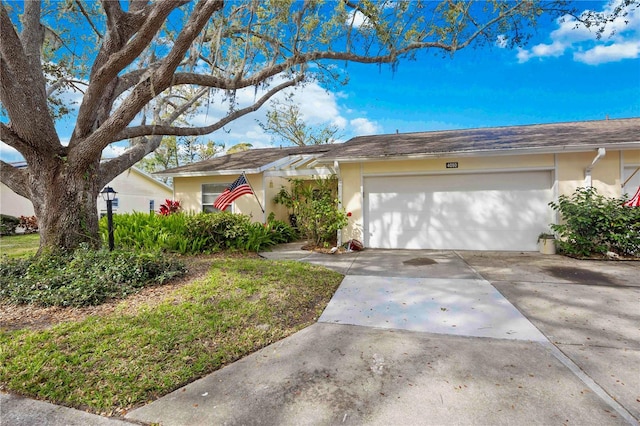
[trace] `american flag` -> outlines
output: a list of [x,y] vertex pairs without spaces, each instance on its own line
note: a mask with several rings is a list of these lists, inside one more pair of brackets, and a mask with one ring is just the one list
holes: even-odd
[[630,207],[640,207],[640,186],[637,191],[633,197],[625,203],[624,204],[625,206]]
[[234,201],[234,200],[243,195],[254,193],[251,188],[246,179],[244,174],[243,174],[235,181],[218,196],[214,202],[213,206],[219,210],[223,210]]

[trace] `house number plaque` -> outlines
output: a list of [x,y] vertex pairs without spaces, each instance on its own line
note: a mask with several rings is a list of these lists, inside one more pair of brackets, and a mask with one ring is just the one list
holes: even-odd
[[458,168],[458,162],[447,162],[446,164],[446,168]]

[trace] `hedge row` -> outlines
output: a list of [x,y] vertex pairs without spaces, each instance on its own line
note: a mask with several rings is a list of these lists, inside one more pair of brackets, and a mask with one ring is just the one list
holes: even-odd
[[[118,214],[113,216],[114,228],[114,242],[116,247],[121,248],[139,249],[147,251],[159,250],[184,254],[211,253],[226,250],[259,251],[280,243],[294,241],[298,236],[290,225],[272,218],[265,224],[253,223],[248,216],[225,212],[192,214],[186,213],[177,213],[169,215],[160,215],[153,213],[138,213]],[[107,240],[108,234],[106,217],[100,220],[100,229],[103,240]]]

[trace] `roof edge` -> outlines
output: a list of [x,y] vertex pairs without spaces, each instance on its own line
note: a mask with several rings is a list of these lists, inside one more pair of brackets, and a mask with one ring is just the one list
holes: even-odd
[[568,145],[551,148],[545,147],[495,149],[435,152],[429,153],[387,155],[383,156],[349,158],[347,157],[319,157],[316,162],[323,164],[336,162],[352,163],[393,159],[404,160],[412,160],[447,157],[490,156],[522,155],[531,154],[555,154],[577,152],[589,152],[604,146],[607,149],[640,149],[640,141],[609,144]]

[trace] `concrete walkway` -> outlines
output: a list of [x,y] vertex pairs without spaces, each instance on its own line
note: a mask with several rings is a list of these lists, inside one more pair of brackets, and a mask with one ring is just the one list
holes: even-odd
[[[486,269],[478,255],[474,259],[480,269],[463,254],[451,252],[379,250],[333,255],[303,252],[294,244],[263,255],[268,258],[297,260],[326,266],[344,273],[346,277],[317,324],[126,415],[129,419],[166,425],[235,424],[292,425],[308,424],[427,425],[458,424],[480,425],[491,424],[528,425],[532,424],[637,425],[637,405],[624,394],[629,405],[617,403],[603,387],[553,344],[483,276]],[[618,369],[632,386],[636,383],[633,347]],[[640,343],[639,330],[626,327],[634,344]],[[526,281],[532,277],[530,271],[520,270],[524,274],[512,279]],[[508,263],[509,259],[500,256],[499,263]],[[545,261],[543,256],[532,254],[536,259]],[[600,365],[605,361],[591,360]]]
[[[389,250],[377,250],[331,255],[302,251],[299,244],[289,244],[262,255],[267,258],[296,260],[327,266],[346,275],[343,282],[317,323],[126,415],[126,422],[168,425],[450,425],[528,425],[533,424],[638,425],[640,405],[640,265],[636,262],[580,262],[559,256],[543,256],[538,254]],[[49,405],[36,423],[24,421],[20,402],[10,396],[0,395],[2,424],[116,424],[114,420]],[[41,402],[23,406],[27,410],[39,411]],[[66,421],[69,412],[77,412],[78,422]]]

